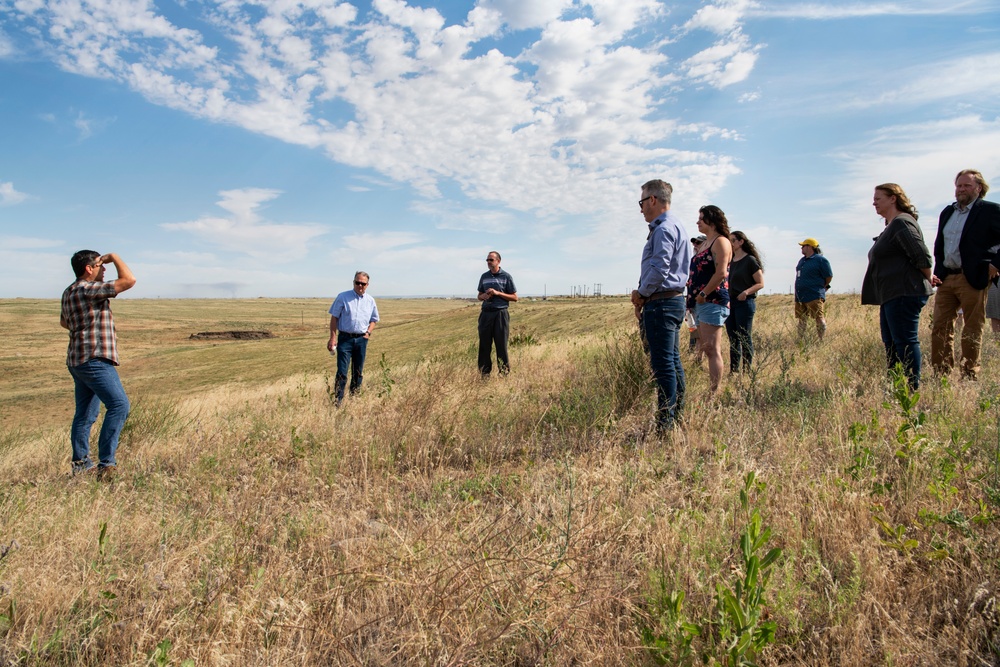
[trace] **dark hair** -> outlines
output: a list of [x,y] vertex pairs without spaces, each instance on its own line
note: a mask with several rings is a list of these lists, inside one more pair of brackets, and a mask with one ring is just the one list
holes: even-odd
[[736,238],[742,242],[742,249],[749,255],[753,256],[763,270],[763,260],[756,247],[742,231],[736,230],[729,235]]
[[488,256],[491,254],[495,254],[498,262],[502,261],[502,259],[500,253],[494,250],[495,251],[492,251],[488,252]]
[[87,266],[92,266],[94,261],[101,256],[97,251],[87,250],[79,250],[71,257],[71,265],[76,277],[79,278],[84,275]]
[[719,235],[728,237],[730,233],[728,225],[728,221],[723,211],[718,207],[714,205],[706,205],[699,209],[705,222],[714,229]]

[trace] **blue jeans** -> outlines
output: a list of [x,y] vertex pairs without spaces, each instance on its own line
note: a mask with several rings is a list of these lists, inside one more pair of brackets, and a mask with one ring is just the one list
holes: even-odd
[[901,296],[883,303],[880,308],[880,322],[881,334],[886,352],[887,365],[890,370],[898,363],[902,364],[912,389],[918,390],[921,370],[921,349],[918,336],[920,312],[928,300],[928,296]]
[[105,405],[106,411],[99,437],[98,444],[100,466],[104,467],[117,465],[115,455],[119,442],[119,437],[130,410],[130,404],[114,365],[106,359],[94,358],[82,364],[68,369],[74,379],[76,408],[71,431],[71,439],[74,469],[84,469],[92,467],[89,451],[90,431],[98,416],[101,402]]
[[350,394],[354,394],[360,389],[363,379],[363,369],[368,339],[361,337],[353,337],[340,331],[338,335],[337,352],[337,373],[335,381],[336,396],[338,404],[343,400],[347,380],[348,366],[350,365],[351,371]]
[[683,407],[685,388],[685,378],[678,346],[679,332],[684,320],[685,308],[684,296],[679,296],[651,301],[645,304],[642,311],[642,323],[649,350],[651,367],[657,387],[658,406],[657,417],[657,429],[662,430],[672,428],[680,417]]
[[736,373],[749,370],[753,358],[752,326],[756,308],[756,298],[749,298],[744,301],[735,299],[730,302],[730,314],[725,323],[729,341],[730,357],[730,373]]

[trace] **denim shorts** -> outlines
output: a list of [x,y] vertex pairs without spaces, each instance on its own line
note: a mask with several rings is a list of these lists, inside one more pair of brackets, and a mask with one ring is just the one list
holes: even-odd
[[724,326],[726,320],[729,315],[730,310],[728,306],[724,306],[712,303],[706,303],[702,304],[696,304],[695,309],[695,314],[698,324],[705,324],[720,327]]

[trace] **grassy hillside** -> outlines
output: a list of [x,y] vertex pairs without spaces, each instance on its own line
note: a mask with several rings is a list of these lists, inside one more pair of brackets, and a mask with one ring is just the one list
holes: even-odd
[[[750,377],[725,379],[720,397],[708,399],[706,371],[684,349],[690,397],[684,428],[661,440],[651,432],[652,394],[629,306],[624,299],[524,301],[513,306],[512,376],[483,382],[475,369],[477,303],[443,300],[379,302],[384,321],[370,344],[364,393],[335,409],[330,402],[333,361],[325,349],[328,303],[317,300],[193,301],[123,300],[115,304],[124,381],[135,406],[119,449],[120,476],[111,484],[69,478],[68,425],[72,410],[72,384],[64,366],[65,342],[55,301],[0,300],[0,331],[10,343],[0,359],[0,461],[5,472],[0,494],[0,664],[265,665],[359,664],[614,665],[692,664],[833,665],[1000,665],[998,514],[1000,510],[1000,353],[993,342],[984,346],[984,378],[979,384],[927,377],[918,400],[885,379],[875,309],[857,306],[857,297],[836,296],[829,305],[830,331],[824,344],[795,342],[790,297],[761,297],[756,324],[759,365]],[[271,329],[276,339],[202,343],[188,338],[201,330]]]

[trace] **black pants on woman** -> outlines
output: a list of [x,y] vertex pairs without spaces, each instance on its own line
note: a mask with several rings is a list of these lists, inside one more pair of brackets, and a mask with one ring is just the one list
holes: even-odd
[[753,353],[752,334],[752,326],[756,308],[756,299],[749,298],[744,301],[734,299],[730,301],[730,313],[725,324],[730,347],[730,372],[735,373],[748,371],[752,362]]

